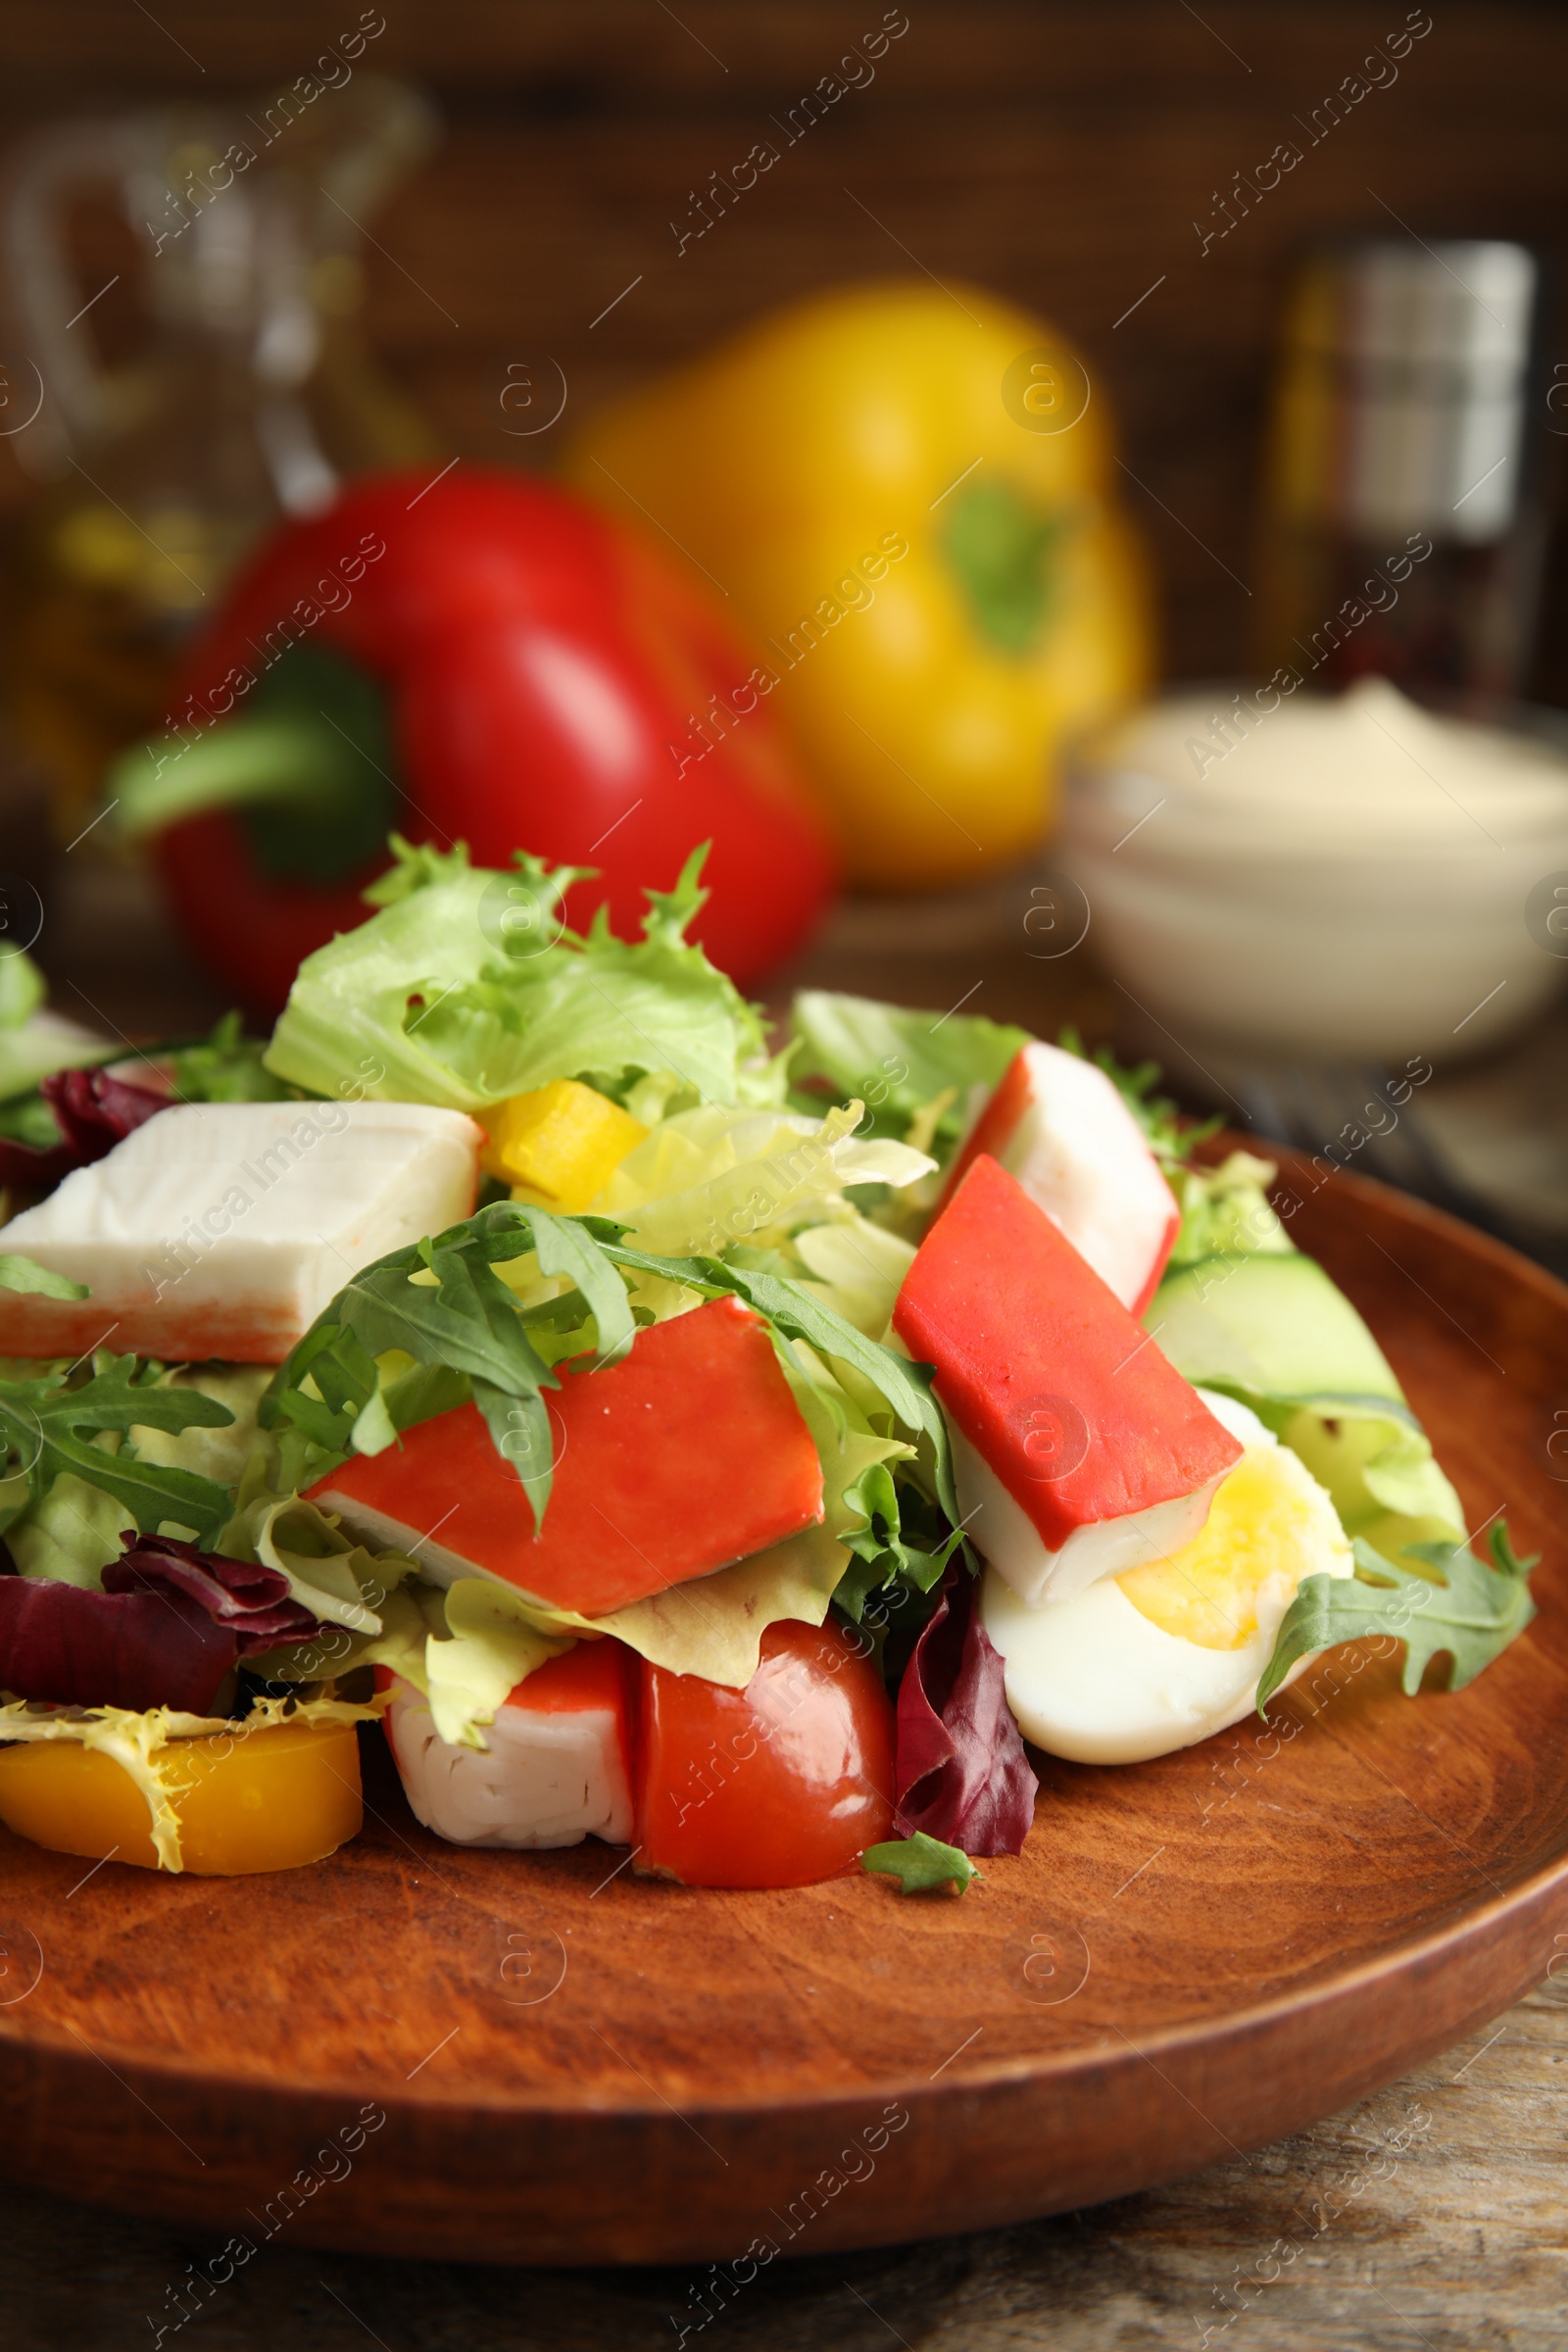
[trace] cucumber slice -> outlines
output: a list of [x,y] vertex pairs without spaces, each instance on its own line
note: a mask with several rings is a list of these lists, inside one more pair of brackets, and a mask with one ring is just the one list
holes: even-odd
[[1404,1404],[1397,1381],[1362,1318],[1315,1261],[1301,1254],[1253,1253],[1210,1257],[1167,1273],[1145,1319],[1166,1355],[1194,1385],[1234,1386],[1275,1397],[1358,1397]]
[[1146,1315],[1146,1325],[1178,1370],[1194,1384],[1222,1390],[1248,1403],[1328,1490],[1348,1536],[1361,1536],[1389,1555],[1399,1559],[1413,1543],[1464,1540],[1465,1525],[1458,1497],[1437,1462],[1387,1360],[1361,1317],[1315,1261],[1294,1253],[1212,1257],[1168,1273]]

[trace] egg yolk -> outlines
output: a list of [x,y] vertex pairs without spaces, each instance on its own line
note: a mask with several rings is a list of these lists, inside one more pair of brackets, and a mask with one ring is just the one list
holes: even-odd
[[1260,1598],[1265,1592],[1292,1593],[1301,1578],[1326,1564],[1318,1555],[1322,1541],[1310,1497],[1295,1492],[1276,1466],[1279,1458],[1271,1451],[1248,1453],[1216,1491],[1205,1525],[1196,1538],[1164,1558],[1133,1569],[1115,1579],[1124,1594],[1142,1614],[1170,1635],[1210,1650],[1244,1648],[1257,1634]]

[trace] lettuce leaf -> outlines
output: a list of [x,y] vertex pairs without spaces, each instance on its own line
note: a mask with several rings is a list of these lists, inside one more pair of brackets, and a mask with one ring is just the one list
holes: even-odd
[[1216,1167],[1167,1164],[1165,1170],[1181,1211],[1181,1225],[1167,1264],[1175,1268],[1211,1258],[1252,1253],[1290,1254],[1295,1247],[1267,1196],[1277,1171],[1275,1163],[1237,1150]]
[[802,1108],[815,1107],[824,1090],[840,1101],[862,1100],[868,1108],[872,1135],[904,1137],[913,1116],[941,1097],[948,1098],[935,1122],[935,1141],[943,1157],[967,1125],[970,1090],[994,1088],[1018,1051],[1033,1040],[1028,1030],[977,1016],[916,1010],[852,995],[812,990],[796,995],[789,1024],[798,1049],[791,1073],[798,1088],[815,1087],[796,1097]]
[[267,1366],[213,1362],[171,1369],[155,1376],[156,1386],[181,1393],[193,1391],[217,1403],[232,1417],[226,1423],[191,1422],[180,1428],[134,1423],[127,1437],[139,1459],[164,1467],[194,1472],[232,1492],[250,1472],[259,1479],[270,1475],[275,1465],[275,1445],[259,1427],[256,1412],[271,1374]]
[[471,1111],[562,1077],[589,1078],[612,1095],[646,1074],[670,1073],[692,1101],[733,1103],[741,1098],[743,1066],[761,1055],[765,1038],[760,1016],[683,932],[705,900],[698,879],[706,849],[694,852],[670,893],[652,892],[640,943],[613,938],[602,908],[585,938],[564,928],[559,910],[565,892],[587,869],[554,868],[519,852],[513,873],[469,867],[466,853],[438,856],[413,851],[393,838],[399,864],[375,889],[379,912],[305,959],[265,1059],[272,1074],[318,1095],[337,1095],[347,1086],[371,1099],[426,1102]]
[[[383,1632],[382,1609],[390,1594],[419,1572],[414,1559],[394,1552],[372,1553],[340,1531],[337,1523],[305,1498],[261,1494],[235,1516],[223,1534],[223,1551],[238,1560],[256,1562],[285,1579],[288,1596],[323,1624],[373,1637]],[[346,1649],[333,1651],[334,1670],[341,1673],[357,1660]],[[323,1671],[318,1661],[313,1675],[302,1669],[307,1680]]]
[[702,1250],[716,1255],[737,1245],[764,1247],[788,1236],[801,1221],[837,1210],[846,1186],[877,1182],[901,1189],[934,1170],[935,1161],[900,1143],[858,1138],[862,1106],[853,1102],[821,1118],[776,1110],[705,1105],[667,1117],[622,1160],[593,1204],[595,1211],[624,1224],[637,1246],[671,1256]]
[[792,1238],[792,1249],[805,1270],[800,1287],[821,1299],[868,1338],[880,1340],[888,1329],[897,1296],[915,1254],[915,1246],[857,1213],[800,1229]]
[[[5,1541],[20,1573],[25,1578],[55,1581],[88,1590],[100,1590],[102,1569],[121,1554],[122,1533],[135,1527],[134,1514],[112,1494],[66,1471],[55,1478],[45,1493],[5,1529]],[[113,1451],[118,1442],[111,1434],[93,1441],[100,1451]]]
[[424,1690],[438,1735],[450,1743],[486,1747],[478,1726],[489,1723],[514,1688],[545,1662],[572,1645],[570,1640],[547,1635],[510,1609],[510,1590],[487,1580],[463,1579],[448,1591],[445,1604],[446,1636],[427,1635],[424,1651]]

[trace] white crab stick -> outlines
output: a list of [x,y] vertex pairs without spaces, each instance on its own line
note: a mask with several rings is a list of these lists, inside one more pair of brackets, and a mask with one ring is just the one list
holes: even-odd
[[537,1670],[514,1690],[486,1731],[487,1752],[448,1742],[439,1736],[426,1701],[410,1684],[392,1677],[395,1695],[383,1723],[411,1808],[423,1825],[453,1843],[515,1848],[552,1848],[574,1844],[591,1835],[615,1844],[632,1839],[630,1654],[615,1641],[582,1642]]
[[1194,1491],[1130,1513],[1075,1526],[1054,1549],[950,1415],[949,1427],[956,1494],[962,1518],[991,1564],[1028,1608],[1073,1597],[1100,1581],[1165,1558],[1200,1533],[1227,1469],[1220,1469]]
[[25,1256],[89,1288],[82,1302],[0,1291],[0,1354],[70,1357],[99,1345],[169,1359],[279,1362],[352,1273],[382,1255],[459,1221],[473,1208],[482,1130],[462,1112],[423,1105],[388,1102],[188,1103],[158,1112],[97,1162],[71,1173],[49,1198],[0,1228],[0,1250]]
[[987,1152],[1013,1175],[1130,1311],[1141,1315],[1157,1286],[1180,1223],[1175,1200],[1140,1127],[1112,1080],[1091,1060],[1038,1041],[1020,1050],[989,1100],[960,1151],[949,1180],[948,1198],[976,1154]]

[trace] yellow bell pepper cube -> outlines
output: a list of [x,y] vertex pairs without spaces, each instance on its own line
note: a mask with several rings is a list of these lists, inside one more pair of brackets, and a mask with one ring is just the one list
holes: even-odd
[[631,1150],[647,1136],[647,1128],[605,1096],[573,1079],[558,1079],[543,1087],[499,1102],[484,1115],[489,1140],[480,1161],[486,1171],[513,1186],[514,1197],[567,1213],[585,1210]]

